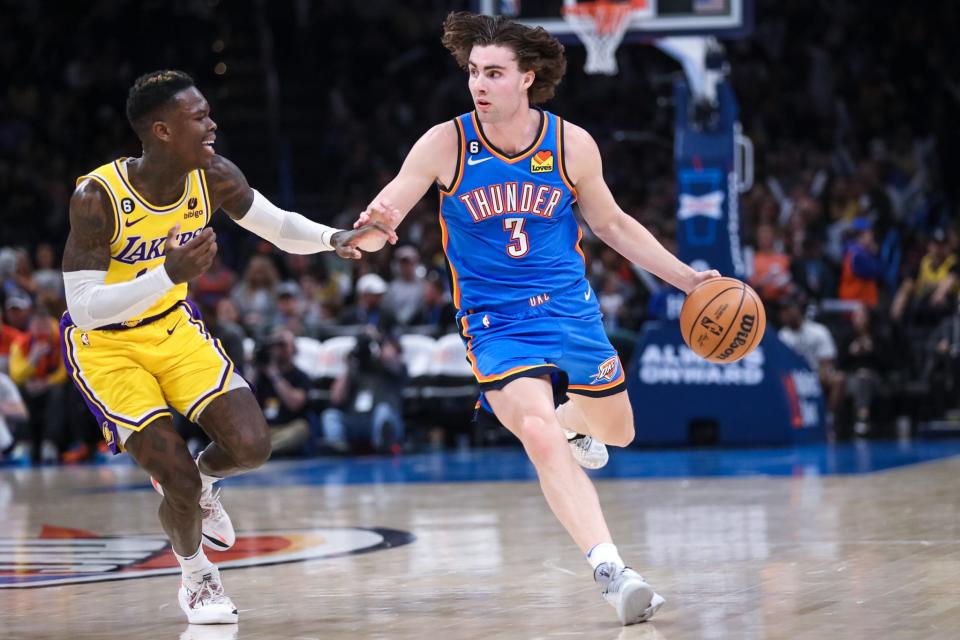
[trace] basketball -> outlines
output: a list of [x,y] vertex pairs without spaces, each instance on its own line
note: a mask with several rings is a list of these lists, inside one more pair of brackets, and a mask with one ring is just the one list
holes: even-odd
[[762,339],[766,323],[765,310],[759,297],[751,287],[737,279],[723,277],[705,281],[688,295],[681,309],[680,324],[683,339],[693,352],[710,362],[727,363],[738,361],[750,353]]

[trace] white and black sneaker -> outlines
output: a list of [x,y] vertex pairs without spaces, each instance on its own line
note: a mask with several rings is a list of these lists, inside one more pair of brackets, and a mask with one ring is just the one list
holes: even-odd
[[[202,540],[205,545],[215,550],[226,550],[233,546],[236,538],[235,531],[230,518],[223,507],[219,497],[221,490],[208,487],[202,491],[199,503],[202,514]],[[152,476],[150,480],[153,487],[159,494],[163,495],[162,487]]]
[[564,430],[569,445],[574,458],[581,467],[592,470],[601,468],[607,464],[609,457],[608,451],[605,444],[588,435],[579,434],[575,432]]
[[219,572],[214,566],[210,566],[208,570],[201,574],[187,575],[182,576],[178,597],[179,604],[186,615],[190,624],[232,624],[238,622],[238,612],[236,607],[225,593],[220,579]]
[[607,562],[600,565],[595,569],[594,580],[603,587],[603,598],[616,609],[618,617],[624,626],[647,621],[652,618],[666,600],[656,593],[640,574],[628,567],[619,567],[615,564]]

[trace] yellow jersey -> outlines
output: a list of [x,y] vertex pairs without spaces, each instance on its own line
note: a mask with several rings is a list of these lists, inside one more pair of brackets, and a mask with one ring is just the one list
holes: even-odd
[[[151,204],[135,190],[129,179],[127,169],[128,158],[120,158],[78,178],[77,185],[87,179],[93,180],[106,190],[112,205],[115,229],[110,242],[110,261],[105,281],[106,285],[132,280],[164,262],[164,245],[167,234],[174,225],[180,224],[178,239],[182,244],[199,234],[209,222],[212,212],[204,170],[194,170],[187,175],[182,196],[173,204],[162,207]],[[181,283],[171,289],[151,307],[137,316],[125,320],[124,324],[134,326],[144,319],[162,313],[187,297],[187,283]]]

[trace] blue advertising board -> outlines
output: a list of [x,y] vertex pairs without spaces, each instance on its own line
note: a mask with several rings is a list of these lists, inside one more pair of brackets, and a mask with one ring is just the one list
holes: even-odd
[[696,425],[715,425],[716,443],[724,445],[774,445],[816,441],[824,438],[825,406],[817,375],[804,359],[781,342],[774,331],[768,331],[755,351],[737,363],[713,364],[694,354],[684,343],[677,322],[648,322],[638,341],[633,362],[628,369],[628,390],[634,412],[636,431],[635,444],[656,445],[686,445],[690,443],[692,430]]

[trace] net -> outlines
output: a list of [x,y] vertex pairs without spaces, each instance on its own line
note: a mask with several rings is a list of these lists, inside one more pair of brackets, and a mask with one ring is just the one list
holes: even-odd
[[609,0],[596,0],[592,2],[583,2],[563,7],[563,18],[571,26],[586,48],[587,56],[584,68],[585,73],[615,75],[618,70],[615,53],[624,36],[635,6],[632,2],[613,2]]

